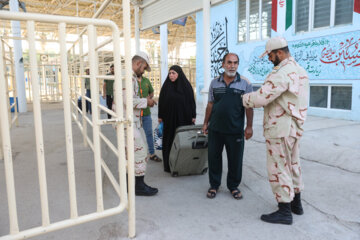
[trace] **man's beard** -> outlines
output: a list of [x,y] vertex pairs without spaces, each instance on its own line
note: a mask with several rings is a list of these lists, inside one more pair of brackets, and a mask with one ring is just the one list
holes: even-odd
[[231,72],[227,70],[225,70],[226,75],[230,77],[235,77],[236,75],[236,70],[235,72]]
[[143,73],[140,73],[139,69],[138,71],[135,72],[135,73],[137,77],[141,77]]
[[280,60],[278,56],[276,54],[275,59],[275,60],[271,62],[275,65],[273,66],[275,66],[279,65],[281,61]]

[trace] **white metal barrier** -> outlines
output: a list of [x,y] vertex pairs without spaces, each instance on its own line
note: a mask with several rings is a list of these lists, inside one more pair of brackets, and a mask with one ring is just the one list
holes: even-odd
[[[6,41],[2,38],[1,39],[2,50],[1,52],[3,60],[3,69],[2,71],[4,75],[7,92],[6,91],[7,97],[8,107],[9,119],[10,127],[16,122],[17,127],[18,125],[18,118],[17,99],[17,95],[15,79],[15,70],[14,72],[15,65],[13,57],[13,49],[11,45]],[[10,98],[14,100],[11,104],[10,99]],[[10,113],[14,111],[14,114]]]
[[[1,129],[2,143],[4,155],[5,174],[8,202],[10,229],[9,235],[0,237],[0,239],[21,239],[39,235],[49,232],[117,214],[127,209],[129,220],[129,237],[135,237],[134,151],[132,117],[132,107],[126,108],[126,114],[123,114],[123,104],[122,91],[115,91],[116,107],[116,113],[108,110],[99,104],[98,85],[97,79],[104,77],[98,75],[96,27],[107,27],[111,29],[114,48],[114,59],[115,75],[113,76],[115,89],[122,89],[119,29],[113,21],[81,18],[0,11],[0,19],[26,21],[29,49],[32,89],[36,144],[42,218],[42,226],[24,230],[19,230],[16,202],[9,121],[2,121],[8,118],[6,83],[4,75],[0,73],[0,97]],[[44,22],[58,24],[61,64],[62,96],[63,98],[67,159],[70,205],[70,219],[52,223],[50,221],[49,212],[43,134],[40,100],[39,71],[36,57],[35,40],[35,22]],[[89,60],[91,89],[92,97],[87,99],[92,103],[92,120],[88,119],[82,110],[83,120],[83,125],[78,123],[81,129],[86,130],[86,121],[93,126],[93,142],[84,133],[84,143],[89,143],[94,152],[96,187],[96,194],[97,212],[79,216],[77,208],[73,144],[71,117],[71,97],[66,44],[66,24],[82,25],[87,27],[89,43]],[[111,149],[115,152],[118,158],[118,177],[113,176],[104,162],[101,158],[100,145],[100,137],[109,144],[108,140],[101,134],[100,125],[111,123],[116,124],[117,146],[111,145]],[[123,0],[125,48],[126,52],[125,59],[126,81],[126,106],[132,106],[131,77],[130,36],[130,4],[128,0]],[[108,176],[120,199],[120,203],[116,208],[104,209],[101,172],[102,168]],[[108,112],[114,117],[110,120],[101,120],[99,114],[100,109]],[[4,68],[3,51],[3,45],[0,43],[0,69]],[[126,128],[127,162],[125,155],[125,126]],[[126,169],[128,173],[128,194],[126,184]],[[84,96],[83,84],[81,84],[81,95]],[[82,106],[85,111],[84,97]],[[80,74],[84,67],[80,65]],[[79,45],[83,44],[80,37]],[[78,118],[73,112],[74,119]],[[75,92],[77,92],[75,83]]]

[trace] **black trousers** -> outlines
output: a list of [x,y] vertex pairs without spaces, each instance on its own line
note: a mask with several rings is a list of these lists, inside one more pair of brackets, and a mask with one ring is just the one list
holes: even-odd
[[[108,109],[112,110],[113,98],[114,97],[110,95],[106,95],[106,101]],[[108,115],[108,119],[110,119],[112,116],[110,114],[106,114]]]
[[209,174],[209,181],[212,188],[218,189],[221,184],[222,168],[222,154],[224,146],[226,150],[228,162],[227,187],[229,190],[233,190],[237,188],[241,182],[242,174],[242,166],[244,147],[244,135],[242,134],[235,135],[225,134],[209,130],[208,141],[208,152]]

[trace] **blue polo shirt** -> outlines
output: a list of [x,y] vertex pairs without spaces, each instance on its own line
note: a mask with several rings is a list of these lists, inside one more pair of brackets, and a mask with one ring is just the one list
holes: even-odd
[[212,111],[210,118],[209,129],[218,132],[226,134],[244,134],[244,129],[245,109],[242,103],[242,95],[253,91],[252,85],[249,80],[237,73],[236,74],[236,79],[227,86],[222,75],[212,80],[209,89],[208,101],[213,103]]

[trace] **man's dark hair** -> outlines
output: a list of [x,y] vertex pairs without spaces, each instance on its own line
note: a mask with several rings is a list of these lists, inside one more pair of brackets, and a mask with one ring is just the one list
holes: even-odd
[[111,63],[110,68],[113,68],[114,66],[114,64],[112,64]]
[[226,57],[229,55],[235,55],[237,58],[239,63],[239,58],[237,54],[230,52],[229,52],[225,54],[223,58],[222,63],[225,63]]

